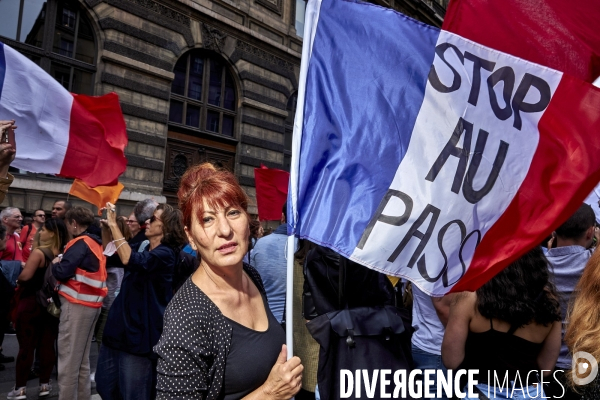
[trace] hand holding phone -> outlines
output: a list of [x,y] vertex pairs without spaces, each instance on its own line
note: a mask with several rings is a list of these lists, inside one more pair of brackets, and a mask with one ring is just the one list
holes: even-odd
[[14,126],[15,120],[0,120],[0,178],[3,178],[7,176],[9,167],[16,155],[16,147],[14,130],[18,127]]

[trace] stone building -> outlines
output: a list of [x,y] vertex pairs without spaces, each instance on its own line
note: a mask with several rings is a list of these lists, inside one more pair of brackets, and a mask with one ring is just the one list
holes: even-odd
[[[129,139],[126,151],[128,166],[120,181],[126,186],[118,204],[120,214],[127,214],[136,201],[153,196],[157,201],[175,203],[178,180],[188,166],[209,160],[234,171],[251,199],[255,198],[254,169],[262,164],[270,168],[289,169],[291,154],[291,128],[295,107],[302,42],[305,2],[301,0],[12,0],[0,2],[0,40],[21,52],[39,65],[72,92],[99,95],[114,91],[119,94]],[[15,171],[16,180],[2,206],[15,205],[28,214],[41,207],[49,211],[54,200],[66,198],[71,182],[58,177]],[[376,4],[394,8],[432,25],[440,26],[448,0],[372,0]]]

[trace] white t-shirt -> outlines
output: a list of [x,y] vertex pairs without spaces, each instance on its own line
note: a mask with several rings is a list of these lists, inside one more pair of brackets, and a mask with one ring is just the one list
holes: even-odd
[[441,355],[441,347],[445,329],[435,310],[431,297],[420,290],[415,284],[412,285],[413,297],[413,314],[412,325],[415,330],[412,337],[412,344],[421,349],[432,354]]

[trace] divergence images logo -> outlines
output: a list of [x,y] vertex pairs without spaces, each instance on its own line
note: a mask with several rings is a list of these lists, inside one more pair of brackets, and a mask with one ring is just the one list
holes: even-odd
[[[573,368],[572,369],[572,374],[573,382],[578,385],[585,385],[593,381],[596,377],[598,373],[598,363],[594,357],[590,353],[583,351],[578,352],[574,353],[572,361]],[[588,373],[585,378],[581,378],[577,375],[582,375]],[[587,361],[580,362],[580,359],[584,359]]]

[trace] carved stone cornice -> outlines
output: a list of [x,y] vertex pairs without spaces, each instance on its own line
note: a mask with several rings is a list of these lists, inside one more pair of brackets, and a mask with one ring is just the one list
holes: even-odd
[[151,0],[119,0],[122,1],[128,1],[143,7],[160,15],[171,19],[186,26],[187,27],[191,27],[191,22],[190,17],[172,9],[156,2],[157,1]]
[[293,64],[263,50],[241,40],[237,40],[236,48],[243,52],[253,55],[267,62],[292,72],[294,71],[294,64]]

